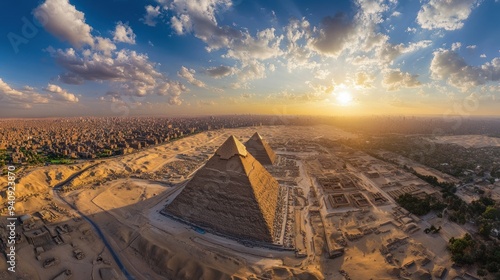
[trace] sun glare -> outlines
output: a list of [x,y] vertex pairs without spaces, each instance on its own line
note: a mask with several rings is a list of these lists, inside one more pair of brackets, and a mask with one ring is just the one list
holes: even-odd
[[349,92],[345,91],[338,93],[336,97],[337,103],[342,106],[347,106],[351,104],[353,99],[351,94]]

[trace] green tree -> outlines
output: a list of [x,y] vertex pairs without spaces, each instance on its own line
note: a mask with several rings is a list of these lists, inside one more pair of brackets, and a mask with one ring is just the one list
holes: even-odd
[[497,220],[499,216],[499,210],[493,206],[489,205],[491,206],[487,206],[485,211],[483,212],[482,217],[486,219],[495,220]]

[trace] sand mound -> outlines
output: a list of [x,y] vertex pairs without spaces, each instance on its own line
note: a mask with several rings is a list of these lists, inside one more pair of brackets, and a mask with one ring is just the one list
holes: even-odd
[[[140,235],[131,243],[130,247],[140,254],[155,272],[163,276],[173,279],[185,280],[192,279],[217,280],[227,279],[230,280],[231,276],[217,269],[202,264],[195,260],[192,256],[171,250],[161,246],[141,235]],[[126,233],[123,238],[126,239]]]

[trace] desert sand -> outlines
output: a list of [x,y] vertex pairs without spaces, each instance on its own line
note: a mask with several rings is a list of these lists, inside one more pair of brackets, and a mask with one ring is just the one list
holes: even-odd
[[[45,209],[56,216],[55,220],[46,222],[49,228],[66,224],[71,225],[70,242],[48,248],[39,261],[35,258],[33,247],[25,241],[19,256],[27,260],[19,270],[31,279],[50,279],[68,267],[81,274],[73,279],[94,275],[94,279],[100,279],[99,268],[112,268],[123,278],[122,270],[93,227],[84,217],[93,222],[99,229],[127,271],[137,279],[255,279],[260,276],[275,279],[393,279],[401,275],[413,279],[432,272],[435,267],[452,267],[445,245],[449,237],[460,235],[467,231],[456,225],[430,216],[421,220],[400,212],[389,192],[406,186],[386,185],[392,181],[407,182],[431,192],[422,182],[408,174],[395,175],[394,167],[358,152],[353,153],[337,148],[321,147],[321,139],[336,139],[354,136],[329,126],[293,127],[269,126],[204,132],[166,144],[123,156],[68,165],[46,166],[24,171],[20,177],[18,194],[24,198],[17,205],[18,213],[33,214]],[[303,240],[303,256],[296,255],[293,248],[276,249],[271,247],[249,246],[221,234],[196,232],[191,226],[160,213],[183,189],[188,181],[224,141],[232,134],[243,143],[257,131],[268,141],[278,156],[276,166],[271,168],[281,185],[287,186],[289,198],[285,210],[285,235],[297,236],[294,240]],[[331,208],[327,197],[330,193],[318,183],[318,177],[338,175],[350,177],[356,188],[347,190],[350,206]],[[443,229],[438,235],[430,236],[421,232],[431,224],[442,225]],[[60,262],[48,269],[42,268],[42,261],[53,256],[60,256]],[[404,240],[391,254],[390,260],[383,246],[400,239]],[[75,247],[84,250],[86,257],[78,262],[72,255]],[[382,177],[370,180],[364,173],[371,169]],[[386,198],[381,204],[372,198],[372,192]],[[341,247],[340,255],[330,259],[331,252]],[[52,190],[57,186],[64,190],[58,194]],[[420,263],[428,257],[429,263]],[[353,197],[360,200],[354,204]],[[403,266],[409,262],[409,269]],[[357,236],[351,240],[347,236]]]

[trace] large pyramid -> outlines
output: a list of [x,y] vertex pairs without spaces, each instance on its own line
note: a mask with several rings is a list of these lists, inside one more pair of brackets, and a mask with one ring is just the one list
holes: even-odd
[[262,138],[258,132],[255,132],[253,135],[245,144],[247,151],[253,155],[261,164],[266,165],[272,165],[277,157],[274,152],[267,142]]
[[230,136],[200,170],[195,174],[182,191],[170,204],[166,206],[165,211],[194,224],[236,237],[267,242],[273,242],[276,210],[278,205],[279,184],[268,172],[246,149],[244,145],[233,136]]

